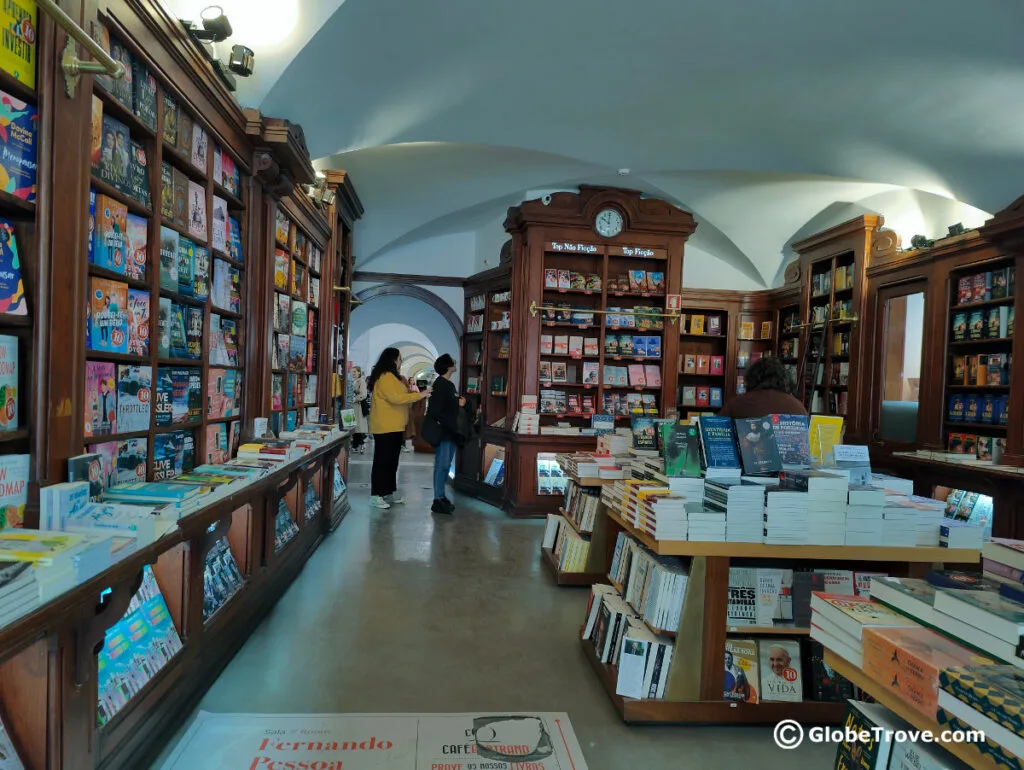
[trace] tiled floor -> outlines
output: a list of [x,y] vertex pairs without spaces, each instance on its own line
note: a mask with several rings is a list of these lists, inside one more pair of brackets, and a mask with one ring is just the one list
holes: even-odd
[[627,727],[620,722],[576,639],[587,598],[587,589],[556,588],[539,562],[540,521],[514,521],[489,506],[456,497],[458,511],[450,518],[430,514],[430,457],[403,455],[400,484],[409,501],[386,512],[368,509],[369,464],[353,463],[349,493],[354,511],[320,547],[296,581],[211,688],[199,708],[223,712],[443,712],[532,710],[568,712],[591,770],[745,767],[822,769],[833,767],[834,747],[807,747],[787,753],[774,746],[769,728],[697,727]]

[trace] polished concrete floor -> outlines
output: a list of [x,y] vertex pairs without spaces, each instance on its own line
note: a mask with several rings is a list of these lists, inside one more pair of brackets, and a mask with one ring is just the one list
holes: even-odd
[[627,727],[621,723],[579,646],[577,635],[587,600],[587,588],[557,588],[539,562],[539,546],[544,525],[539,521],[514,521],[487,505],[455,496],[458,509],[453,517],[430,515],[431,457],[404,455],[399,484],[409,502],[384,512],[368,508],[369,464],[353,462],[349,493],[353,510],[338,530],[323,543],[292,586],[211,688],[199,707],[206,711],[290,713],[445,712],[527,710],[568,712],[591,770],[743,767],[820,769],[833,767],[834,747],[807,747],[788,753],[774,746],[769,728],[695,727]]

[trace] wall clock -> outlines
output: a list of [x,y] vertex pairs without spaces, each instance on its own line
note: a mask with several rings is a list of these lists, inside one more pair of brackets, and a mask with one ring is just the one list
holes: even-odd
[[618,235],[622,232],[624,225],[624,220],[622,215],[617,209],[608,207],[598,212],[595,219],[595,230],[601,236],[607,238],[611,238]]

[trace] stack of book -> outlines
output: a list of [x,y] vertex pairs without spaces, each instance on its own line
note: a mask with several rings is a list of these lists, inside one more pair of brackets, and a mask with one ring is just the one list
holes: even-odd
[[644,502],[645,515],[650,524],[650,532],[656,540],[687,540],[689,535],[688,530],[688,516],[685,499],[681,496],[670,495],[650,498]]
[[625,600],[653,629],[674,630],[678,627],[688,575],[685,565],[679,557],[659,557],[642,548],[634,548],[630,559],[629,572],[625,585]]
[[687,509],[689,541],[723,542],[726,540],[726,513],[702,508]]
[[[899,502],[887,502],[883,512],[882,541],[889,546],[916,546],[918,542],[919,519],[927,515],[927,511],[923,511],[915,506],[904,501]],[[936,525],[936,535],[939,530]],[[936,541],[933,545],[939,545]]]
[[179,517],[193,513],[205,504],[204,497],[210,490],[199,486],[167,482],[130,482],[109,488],[103,495],[105,502],[157,505],[165,506],[166,511],[175,513]]
[[0,627],[5,626],[39,606],[40,602],[37,572],[27,560],[0,565]]
[[864,546],[877,545],[883,542],[884,508],[886,500],[885,491],[878,487],[851,485],[848,491],[846,511],[845,545]]
[[845,541],[848,482],[843,477],[827,473],[804,470],[788,470],[780,474],[780,489],[807,492],[807,542],[819,545],[843,545]]
[[814,592],[811,601],[811,637],[859,668],[863,667],[864,653],[863,637],[866,627],[899,627],[908,628],[919,627],[916,622],[881,604],[875,603],[865,597]]
[[763,486],[757,483],[723,479],[705,482],[703,503],[705,510],[726,513],[726,540],[732,542],[761,543],[764,536],[764,510],[765,490]]
[[764,519],[764,543],[769,544],[800,545],[808,543],[808,517],[809,495],[805,492],[769,489],[766,493],[766,501]]
[[980,550],[983,548],[984,528],[968,522],[951,519],[945,519],[942,523],[940,530],[940,538],[939,545],[946,548]]

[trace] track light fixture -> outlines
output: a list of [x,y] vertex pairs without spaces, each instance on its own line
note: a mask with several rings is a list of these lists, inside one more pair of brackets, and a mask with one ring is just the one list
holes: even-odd
[[223,42],[232,36],[233,32],[232,26],[221,6],[211,5],[201,10],[199,23],[194,21],[180,20],[182,25],[197,46],[211,63],[221,80],[230,91],[235,91],[237,86],[235,76],[248,77],[253,74],[255,54],[252,49],[240,44],[233,45],[227,63],[218,59],[215,44]]

